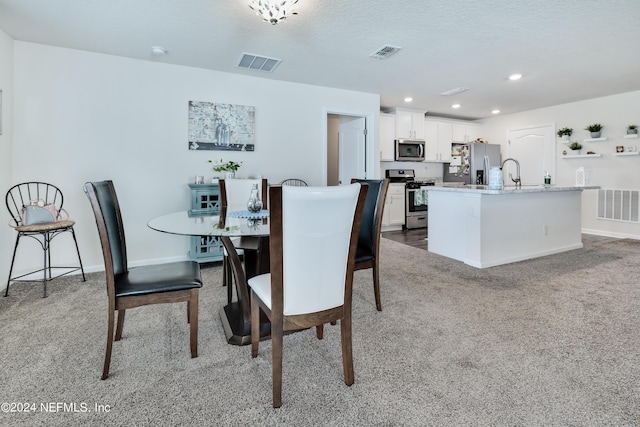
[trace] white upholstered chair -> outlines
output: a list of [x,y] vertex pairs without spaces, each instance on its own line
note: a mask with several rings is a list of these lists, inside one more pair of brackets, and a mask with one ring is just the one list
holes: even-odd
[[[263,209],[268,209],[267,188],[267,179],[219,179],[221,205],[226,213],[247,210],[247,204],[253,184],[258,184],[259,196],[262,201]],[[245,249],[257,251],[259,248],[259,238],[231,238],[232,242],[236,248],[239,256],[243,255]],[[225,248],[223,262],[223,286],[227,286],[228,291],[228,301],[231,302],[232,294],[232,285],[231,287],[232,276],[226,249]]]
[[274,186],[269,189],[270,209],[270,272],[247,280],[251,290],[251,328],[252,358],[258,355],[260,309],[264,312],[271,322],[273,400],[273,407],[281,407],[283,332],[316,326],[317,336],[322,340],[324,323],[340,321],[344,379],[347,386],[354,383],[351,329],[351,307],[353,274],[358,236],[367,187],[356,184],[331,187],[302,187]]

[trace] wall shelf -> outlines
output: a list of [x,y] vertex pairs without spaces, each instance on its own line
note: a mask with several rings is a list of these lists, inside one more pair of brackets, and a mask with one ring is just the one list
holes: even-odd
[[596,142],[605,141],[609,138],[605,137],[600,137],[602,138],[592,138],[584,139],[583,142]]
[[565,159],[584,158],[595,158],[602,157],[602,154],[586,154],[582,155],[566,155],[562,157]]
[[638,138],[638,134],[626,134],[628,135],[624,135],[624,138]]
[[640,152],[623,152],[621,153],[616,153],[613,155],[618,156],[635,156],[640,155]]

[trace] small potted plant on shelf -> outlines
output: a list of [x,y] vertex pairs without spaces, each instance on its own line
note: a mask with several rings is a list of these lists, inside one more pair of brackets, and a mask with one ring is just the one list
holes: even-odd
[[582,147],[582,146],[579,142],[575,141],[569,145],[569,149],[571,149],[573,155],[579,155],[581,151]]
[[601,133],[601,129],[604,127],[601,124],[597,123],[585,127],[587,128],[584,129],[590,131],[591,138],[600,138]]
[[213,172],[224,173],[224,179],[231,179],[235,177],[235,174],[243,162],[238,163],[233,161],[224,162],[221,158],[220,161],[213,162],[212,160],[208,160],[208,162],[213,164],[212,168]]
[[633,134],[637,134],[637,125],[629,125],[627,130],[626,133],[630,135]]
[[568,141],[570,136],[572,135],[573,130],[574,129],[565,127],[558,130],[557,133],[558,137],[559,137],[563,140]]

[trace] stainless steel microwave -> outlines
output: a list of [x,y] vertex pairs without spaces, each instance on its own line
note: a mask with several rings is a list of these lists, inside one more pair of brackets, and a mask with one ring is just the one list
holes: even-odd
[[425,140],[405,139],[396,139],[395,142],[395,161],[425,161]]

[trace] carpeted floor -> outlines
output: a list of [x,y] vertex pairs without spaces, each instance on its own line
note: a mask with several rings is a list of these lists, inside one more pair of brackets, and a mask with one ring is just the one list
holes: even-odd
[[640,241],[624,240],[586,245],[582,250],[481,270],[382,238],[382,283],[383,313],[375,310],[370,271],[357,272],[354,288],[354,339],[355,385],[347,388],[342,377],[339,326],[325,326],[325,340],[318,341],[313,330],[291,334],[284,339],[283,407],[271,408],[271,342],[261,342],[259,358],[251,359],[249,348],[226,345],[218,313],[227,295],[221,285],[221,266],[206,268],[200,304],[199,358],[190,359],[185,304],[141,307],[128,311],[122,340],[114,345],[110,379],[100,381],[106,334],[106,298],[102,273],[90,274],[83,284],[76,275],[51,282],[47,299],[42,299],[39,283],[12,285],[9,298],[0,298],[0,388],[3,402],[16,402],[10,409],[20,410],[28,403],[30,412],[1,412],[0,425],[94,426],[113,425],[214,425],[247,426],[261,425],[490,426],[640,426]]

